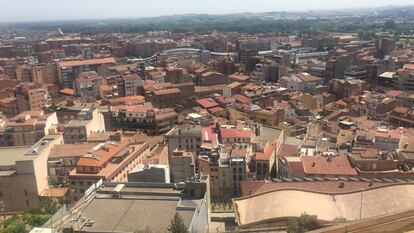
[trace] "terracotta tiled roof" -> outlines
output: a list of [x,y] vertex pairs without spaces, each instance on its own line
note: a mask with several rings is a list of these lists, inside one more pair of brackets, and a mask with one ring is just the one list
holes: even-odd
[[279,150],[279,155],[282,156],[286,157],[291,156],[297,156],[298,154],[298,150],[299,146],[298,145],[294,145],[284,144],[281,147],[280,152]]
[[171,89],[167,89],[161,90],[153,91],[154,95],[162,95],[175,94],[179,94],[182,92],[177,88],[169,88]]
[[115,104],[119,103],[123,103],[127,105],[141,104],[145,102],[145,97],[143,96],[127,96],[125,97],[115,98],[110,100],[111,104],[115,105]]
[[60,93],[68,95],[75,95],[75,91],[74,90],[69,88],[65,88],[65,89],[60,90]]
[[274,147],[271,143],[266,143],[266,145],[263,152],[256,152],[256,160],[267,161],[269,161],[272,155],[273,155]]
[[213,132],[211,127],[203,127],[202,130],[202,141],[205,142],[210,142],[214,144],[217,144],[217,135],[214,133]]
[[208,112],[212,113],[216,113],[220,112],[225,111],[225,109],[221,107],[217,106],[217,107],[210,108],[209,107]]
[[231,128],[221,128],[220,130],[222,138],[251,138],[252,134],[250,130],[242,130]]
[[119,143],[108,143],[104,145],[105,149],[102,149],[96,152],[95,151],[95,155],[87,155],[79,159],[78,163],[77,161],[77,166],[98,167],[100,167],[107,162],[115,155],[128,146],[129,142],[127,141],[123,141]]
[[205,99],[200,99],[196,101],[201,107],[206,109],[216,107],[220,105],[215,101],[211,99],[207,98],[203,98]]
[[339,156],[330,157],[318,156],[302,156],[301,158],[303,165],[305,173],[309,175],[349,175],[354,176],[358,174],[355,168],[352,168],[348,159],[344,154]]
[[111,91],[112,89],[112,87],[108,85],[102,85],[101,87],[100,85],[100,90],[103,91]]
[[235,99],[236,99],[236,101],[241,103],[243,104],[247,104],[251,102],[251,100],[247,97],[243,95],[239,94],[237,94],[232,97]]
[[91,149],[97,145],[96,143],[85,143],[83,144],[64,144],[54,145],[51,150],[49,154],[49,158],[56,158],[75,157],[80,157],[84,155]]
[[59,63],[59,67],[69,67],[86,65],[90,65],[107,64],[111,64],[116,62],[114,58],[110,57],[109,58],[93,59],[87,60],[69,61],[64,61]]
[[390,130],[386,132],[378,131],[375,132],[375,137],[390,138],[397,139],[401,138],[402,134],[399,130]]

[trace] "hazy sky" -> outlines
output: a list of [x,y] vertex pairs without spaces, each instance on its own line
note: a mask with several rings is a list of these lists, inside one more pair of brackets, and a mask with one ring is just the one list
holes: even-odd
[[147,17],[176,14],[195,13],[222,14],[227,13],[272,11],[289,10],[287,11],[318,9],[332,9],[347,8],[366,7],[390,5],[403,5],[414,4],[414,0],[68,0],[0,0],[0,21],[64,20],[77,19],[92,19],[134,17]]

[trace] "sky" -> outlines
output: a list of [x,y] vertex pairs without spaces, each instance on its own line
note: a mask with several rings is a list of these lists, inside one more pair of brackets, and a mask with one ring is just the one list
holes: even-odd
[[219,14],[247,12],[288,11],[295,11],[327,9],[355,8],[394,5],[414,5],[414,0],[69,0],[0,0],[0,21],[4,22],[29,21],[64,20],[95,19],[122,18],[131,18],[149,17],[178,14],[196,13]]

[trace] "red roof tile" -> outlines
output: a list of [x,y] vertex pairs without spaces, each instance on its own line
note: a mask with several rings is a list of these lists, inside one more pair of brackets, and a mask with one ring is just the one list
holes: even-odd
[[87,60],[83,60],[67,61],[63,61],[59,63],[59,67],[69,67],[86,65],[90,65],[107,64],[112,64],[116,62],[114,58],[110,57],[106,58],[94,59]]
[[124,141],[119,143],[113,143],[115,144],[109,143],[105,144],[105,149],[98,150],[95,154],[94,156],[90,155],[85,156],[79,159],[77,163],[77,166],[98,167],[100,167],[107,162],[115,155],[128,146],[129,142],[128,141]]
[[400,139],[402,135],[402,133],[398,130],[391,130],[384,132],[380,131],[376,131],[375,133],[375,137],[390,138],[396,139]]
[[211,99],[207,98],[203,98],[205,99],[200,99],[196,101],[201,107],[206,109],[216,107],[220,105],[215,101]]
[[250,130],[242,130],[231,128],[220,128],[221,136],[224,138],[251,138],[252,134]]
[[263,152],[256,152],[256,160],[267,161],[269,161],[272,155],[273,155],[274,147],[271,143],[267,143],[265,147]]
[[208,112],[212,113],[216,113],[220,112],[225,111],[225,109],[221,107],[217,106],[217,107],[210,108],[209,107]]
[[302,156],[301,158],[303,165],[304,170],[306,174],[315,175],[349,175],[353,176],[358,174],[355,168],[352,168],[348,159],[344,154],[339,156],[330,157],[318,156]]
[[65,88],[65,89],[60,90],[60,93],[68,95],[75,95],[75,91],[74,90],[69,88]]
[[248,104],[252,101],[249,98],[241,94],[237,94],[232,97],[235,99],[237,99],[235,100],[243,104]]

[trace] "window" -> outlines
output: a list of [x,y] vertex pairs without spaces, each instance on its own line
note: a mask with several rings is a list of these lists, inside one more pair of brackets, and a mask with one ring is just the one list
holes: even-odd
[[3,194],[1,190],[0,193],[0,197],[3,197]]
[[84,183],[85,182],[81,181],[80,180],[79,185],[84,185]]
[[24,192],[25,196],[28,196],[28,192],[25,188]]
[[26,205],[29,206],[30,206],[29,200],[26,200]]
[[80,193],[84,193],[84,189],[80,189]]

